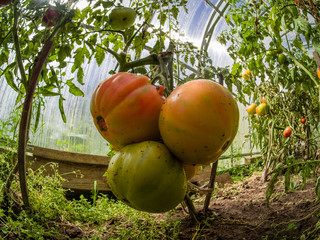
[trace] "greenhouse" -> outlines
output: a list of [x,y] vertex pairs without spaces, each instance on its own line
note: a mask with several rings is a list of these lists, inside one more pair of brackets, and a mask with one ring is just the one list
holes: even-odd
[[320,49],[320,0],[270,0],[89,0],[0,0],[0,239],[316,239],[320,238]]

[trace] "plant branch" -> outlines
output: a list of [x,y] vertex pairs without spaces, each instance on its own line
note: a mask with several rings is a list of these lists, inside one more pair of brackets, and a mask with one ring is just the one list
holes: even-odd
[[203,209],[204,213],[207,213],[208,211],[209,206],[212,194],[214,190],[214,186],[216,174],[218,162],[218,160],[214,163],[213,163],[211,171],[210,179],[208,187],[210,190],[207,194],[205,200]]
[[30,116],[34,94],[38,83],[38,81],[47,58],[49,55],[53,45],[53,40],[55,36],[62,26],[66,24],[70,20],[73,13],[71,12],[60,21],[49,36],[42,49],[37,59],[34,67],[31,74],[31,78],[27,89],[25,101],[23,106],[21,118],[19,128],[18,153],[18,163],[19,179],[22,197],[24,208],[30,210],[30,205],[29,201],[27,184],[26,175],[26,149],[27,139],[29,128]]
[[147,57],[135,60],[130,62],[126,62],[121,68],[122,71],[128,71],[128,70],[133,68],[136,67],[148,65],[159,65],[159,61],[158,56],[157,54],[152,54],[148,56]]
[[[104,47],[99,44],[97,44],[97,46],[109,53],[114,56],[119,64],[122,65],[119,63],[123,62],[123,60],[120,55],[121,54],[119,54],[111,49],[107,47]],[[88,44],[90,43],[85,42]]]
[[18,164],[20,185],[22,196],[23,202],[26,209],[30,209],[30,203],[29,203],[27,186],[26,177],[26,158],[25,153],[27,140],[28,126],[30,115],[30,111],[32,106],[33,98],[40,74],[53,45],[53,40],[47,41],[42,50],[38,60],[35,66],[30,80],[26,97],[23,108],[19,129],[19,137],[18,160]]

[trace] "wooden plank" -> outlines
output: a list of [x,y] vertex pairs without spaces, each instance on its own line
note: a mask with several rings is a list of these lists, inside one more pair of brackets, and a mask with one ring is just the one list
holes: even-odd
[[42,147],[34,146],[33,149],[33,155],[35,158],[39,157],[47,159],[52,159],[55,161],[59,161],[76,163],[87,164],[93,164],[97,165],[108,166],[110,159],[109,157],[105,156],[89,154],[71,152],[67,152],[59,150],[51,149]]
[[111,191],[107,183],[107,179],[104,175],[107,169],[107,165],[103,166],[97,164],[77,163],[65,161],[56,161],[53,159],[48,159],[40,157],[34,158],[28,158],[27,162],[34,171],[41,167],[41,166],[45,166],[45,170],[44,174],[49,175],[54,174],[53,169],[49,165],[49,163],[57,163],[57,170],[59,174],[65,180],[62,185],[65,188],[70,189],[75,191],[80,190],[90,190],[90,191],[94,189],[94,182],[97,181],[98,191]]

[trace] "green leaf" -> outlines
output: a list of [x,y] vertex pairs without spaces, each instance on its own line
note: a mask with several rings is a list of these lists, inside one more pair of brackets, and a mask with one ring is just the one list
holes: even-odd
[[14,75],[12,71],[6,71],[5,74],[5,78],[7,82],[8,85],[14,90],[19,93],[20,92],[18,87],[17,86],[14,81]]
[[64,100],[62,96],[60,94],[59,103],[59,108],[62,119],[65,124],[66,122],[66,118],[64,110],[63,103]]
[[312,42],[312,46],[315,51],[319,54],[320,54],[320,39],[318,38],[313,38]]
[[278,180],[278,176],[280,175],[280,171],[275,171],[272,175],[272,176],[266,190],[266,206],[270,205],[269,204],[270,199],[273,192],[274,192],[274,188],[276,183]]
[[113,6],[114,5],[114,1],[101,1],[103,8],[109,8]]
[[44,88],[40,90],[41,94],[46,97],[59,96],[60,94],[60,93],[49,91],[48,89]]
[[81,66],[80,68],[78,68],[77,76],[77,80],[81,85],[85,85],[84,84],[83,80],[84,76],[83,68]]
[[179,7],[178,9],[175,5],[172,5],[171,10],[173,16],[176,20],[178,17],[179,11]]
[[98,65],[99,66],[101,65],[105,58],[105,54],[104,50],[99,47],[98,46],[95,50],[96,54],[95,52],[95,58]]
[[84,96],[84,93],[71,81],[73,80],[67,80],[66,84],[69,86],[69,92],[72,94],[76,96]]
[[232,75],[236,75],[241,72],[241,68],[242,70],[240,63],[237,63],[233,64],[233,66],[231,72]]

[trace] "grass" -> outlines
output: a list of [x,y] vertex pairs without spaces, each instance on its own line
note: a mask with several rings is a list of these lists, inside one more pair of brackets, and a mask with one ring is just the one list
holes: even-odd
[[[48,176],[44,174],[45,168],[43,167],[36,171],[28,170],[28,178],[29,197],[33,209],[32,213],[21,210],[15,208],[11,200],[8,212],[1,208],[0,213],[0,238],[9,239],[59,239],[75,235],[84,239],[161,239],[165,238],[172,239],[178,239],[180,222],[171,220],[170,213],[161,215],[160,221],[155,218],[155,215],[135,210],[107,195],[93,192],[92,196],[88,198],[81,196],[77,199],[66,199],[66,190],[61,187],[63,180],[56,170],[56,164],[49,164],[55,174]],[[7,156],[1,154],[0,170],[8,170],[9,166]],[[13,180],[11,192],[19,197],[18,176]],[[4,182],[9,171],[3,171],[0,180],[0,186],[3,186]],[[3,190],[1,187],[0,201],[3,201]]]

